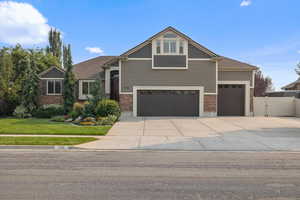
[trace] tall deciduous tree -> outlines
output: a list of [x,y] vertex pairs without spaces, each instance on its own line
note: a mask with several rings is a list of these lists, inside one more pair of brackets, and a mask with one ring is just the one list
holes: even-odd
[[49,32],[48,41],[49,39],[49,45],[46,49],[48,53],[50,53],[57,58],[60,64],[59,66],[61,66],[62,52],[62,45],[61,34],[58,30],[54,29],[51,29]]
[[297,65],[297,68],[295,69],[296,73],[300,76],[300,61]]
[[34,53],[31,53],[31,56],[27,58],[27,63],[25,80],[24,80],[22,92],[22,100],[21,104],[26,108],[29,113],[32,113],[37,107],[37,102],[39,86],[39,80],[37,72],[37,67]]
[[273,90],[273,88],[272,79],[269,77],[264,77],[261,71],[259,70],[258,70],[255,75],[255,83],[254,96],[258,97],[265,96],[266,92],[269,91]]
[[0,99],[6,102],[7,106],[8,106],[6,115],[7,114],[13,111],[16,105],[18,104],[19,98],[18,92],[20,91],[21,85],[17,83],[14,82],[14,75],[12,58],[10,54],[7,50],[8,49],[3,49],[0,53]]
[[63,62],[65,70],[64,85],[63,95],[64,99],[64,105],[65,113],[67,113],[71,111],[74,103],[75,101],[74,92],[75,94],[75,77],[73,73],[73,66],[71,53],[71,49],[70,45],[66,46],[64,44],[63,49]]

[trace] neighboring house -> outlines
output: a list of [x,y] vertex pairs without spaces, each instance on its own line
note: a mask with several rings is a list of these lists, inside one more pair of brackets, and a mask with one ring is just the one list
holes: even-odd
[[292,97],[299,98],[300,100],[300,90],[288,90],[284,91],[278,91],[270,92],[266,92],[266,96],[269,97]]
[[284,90],[300,90],[300,78],[297,78],[299,79],[281,88]]
[[[98,74],[100,74],[107,97],[119,101],[122,111],[137,116],[248,116],[252,114],[253,110],[254,74],[258,68],[254,66],[218,55],[199,44],[187,36],[172,27],[168,27],[137,46],[119,56],[102,56],[74,65],[74,71],[77,81],[76,97],[80,101],[85,101],[90,93],[90,89]],[[62,81],[63,70],[56,68],[52,68],[41,74],[42,87],[41,104],[50,103],[60,103],[62,98],[60,94],[62,90],[57,88],[62,87],[61,79]],[[46,83],[49,87],[44,87]]]

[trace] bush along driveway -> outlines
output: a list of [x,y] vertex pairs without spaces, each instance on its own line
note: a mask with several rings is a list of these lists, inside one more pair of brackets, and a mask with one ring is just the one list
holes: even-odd
[[48,119],[29,118],[25,119],[9,118],[0,118],[0,135],[7,134],[41,135],[105,135],[109,130],[112,126],[78,126],[70,123],[60,122],[53,122]]

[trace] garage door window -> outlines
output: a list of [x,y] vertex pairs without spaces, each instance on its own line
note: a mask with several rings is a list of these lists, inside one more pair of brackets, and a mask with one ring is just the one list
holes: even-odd
[[161,95],[159,94],[164,95],[189,95],[187,94],[193,95],[198,94],[198,91],[194,90],[143,90],[138,92],[143,95],[152,95],[150,94]]

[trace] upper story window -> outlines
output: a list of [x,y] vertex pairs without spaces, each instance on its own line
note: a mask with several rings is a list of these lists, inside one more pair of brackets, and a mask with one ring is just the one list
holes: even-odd
[[164,40],[163,44],[164,48],[163,47],[164,51],[164,54],[174,54],[178,53],[176,51],[177,47],[176,40]]
[[161,53],[161,42],[162,41],[158,40],[156,42],[156,53],[159,54]]
[[47,80],[47,95],[61,95],[62,93],[62,81],[60,80]]
[[171,32],[167,32],[169,33],[165,33],[163,37],[166,38],[177,38],[177,35]]
[[179,43],[179,54],[184,54],[184,41],[180,40]]
[[153,53],[157,55],[186,55],[187,53],[187,41],[184,40],[179,37],[175,34],[170,32],[171,33],[166,33],[162,36],[153,41],[154,48],[154,52]]

